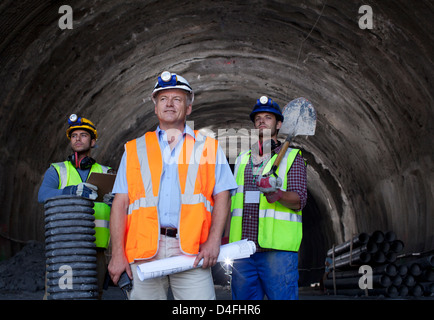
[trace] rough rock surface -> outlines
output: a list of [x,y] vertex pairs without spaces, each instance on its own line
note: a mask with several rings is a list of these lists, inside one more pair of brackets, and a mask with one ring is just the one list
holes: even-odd
[[[252,128],[248,115],[257,98],[266,93],[282,106],[292,99],[302,96],[312,101],[318,112],[318,125],[315,137],[295,139],[294,145],[302,148],[309,164],[308,171],[310,201],[304,213],[304,238],[301,251],[301,268],[322,267],[327,249],[359,232],[371,232],[377,229],[394,231],[406,244],[406,251],[431,250],[434,246],[434,160],[432,142],[434,138],[434,57],[434,3],[430,0],[369,0],[362,3],[373,7],[373,29],[359,29],[361,0],[188,1],[119,1],[73,1],[73,30],[58,28],[60,2],[44,0],[5,0],[0,5],[0,199],[1,204],[0,233],[24,241],[32,239],[43,241],[43,212],[36,199],[43,173],[51,162],[63,161],[70,152],[65,134],[67,116],[76,112],[96,123],[100,137],[93,155],[99,162],[117,167],[125,142],[155,128],[157,124],[152,102],[149,96],[157,76],[165,69],[180,73],[189,80],[197,94],[190,119],[196,129],[219,130]],[[17,245],[1,240],[0,255],[8,257],[17,252]]]

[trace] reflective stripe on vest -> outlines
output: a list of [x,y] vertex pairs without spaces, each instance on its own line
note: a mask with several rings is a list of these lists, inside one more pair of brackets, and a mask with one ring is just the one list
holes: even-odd
[[[261,193],[259,207],[258,242],[262,248],[270,248],[291,251],[298,251],[301,242],[302,234],[302,211],[297,212],[281,205],[278,201],[272,204],[268,203],[265,196]],[[230,243],[241,239],[242,231],[242,222],[244,199],[244,173],[246,165],[250,160],[250,151],[246,151],[237,158],[235,166],[234,173],[238,186],[236,193],[232,196],[231,213]],[[279,166],[276,173],[283,181],[282,189],[287,191],[287,174],[298,153],[302,153],[297,149],[288,149]],[[272,165],[277,157],[275,154],[267,163],[262,173],[265,174],[271,170]]]
[[[125,251],[129,262],[136,260],[149,259],[156,255],[158,250],[159,230],[158,205],[159,197],[158,197],[163,165],[161,152],[156,131],[147,133],[143,136],[126,144],[127,160],[127,176],[129,200],[126,244]],[[186,134],[178,160],[178,170],[181,206],[178,230],[181,250],[186,254],[197,254],[200,244],[206,241],[211,223],[211,213],[213,209],[212,193],[215,183],[215,165],[218,142],[214,139],[205,137],[195,131],[196,139]],[[153,156],[148,158],[148,154]]]
[[[97,247],[104,248],[108,248],[110,237],[109,225],[110,215],[110,207],[106,204],[102,202],[94,202],[95,230],[95,243]],[[62,189],[68,186],[76,185],[82,182],[80,175],[75,168],[68,160],[64,162],[54,163],[52,165],[56,170],[59,176],[59,184],[58,188]],[[110,167],[101,165],[96,162],[91,168],[88,177],[92,172],[101,173],[107,173]]]
[[[59,177],[59,185],[58,189],[62,189],[68,186],[75,185],[67,182],[70,178],[69,170],[75,167],[68,161],[64,161],[66,162],[60,162],[51,164],[55,167],[56,171],[57,170]],[[107,173],[111,168],[107,166],[102,165],[95,163],[92,167],[90,172],[89,173],[89,177],[91,172],[102,173]],[[82,182],[80,177],[80,183]]]

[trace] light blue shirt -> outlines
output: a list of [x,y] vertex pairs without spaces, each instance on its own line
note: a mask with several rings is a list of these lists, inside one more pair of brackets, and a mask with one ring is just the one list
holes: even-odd
[[[170,228],[178,228],[179,216],[181,201],[180,183],[179,183],[177,162],[186,134],[195,138],[195,132],[186,124],[182,137],[177,143],[175,147],[171,150],[168,141],[166,132],[158,127],[156,130],[163,160],[163,169],[160,183],[158,208],[160,223],[160,227]],[[214,195],[227,190],[231,191],[237,188],[237,185],[225,156],[219,145],[217,152],[217,156],[215,168],[215,173],[216,181],[213,192]],[[128,186],[126,176],[126,152],[124,152],[119,167],[113,189],[112,193],[128,193]]]

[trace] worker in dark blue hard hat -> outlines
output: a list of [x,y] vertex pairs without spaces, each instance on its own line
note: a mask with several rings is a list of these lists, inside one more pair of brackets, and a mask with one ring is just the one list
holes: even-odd
[[234,175],[239,188],[232,196],[229,242],[234,242],[243,239],[247,239],[256,243],[257,251],[249,258],[237,260],[233,263],[232,284],[232,298],[237,300],[256,299],[263,299],[265,294],[270,300],[298,299],[298,250],[301,242],[302,232],[301,209],[305,206],[307,197],[306,178],[306,168],[300,150],[288,148],[277,170],[276,175],[268,174],[282,146],[277,137],[278,131],[281,127],[284,117],[278,103],[263,95],[256,103],[249,117],[254,124],[255,129],[259,130],[259,141],[249,150],[241,153],[236,160]]

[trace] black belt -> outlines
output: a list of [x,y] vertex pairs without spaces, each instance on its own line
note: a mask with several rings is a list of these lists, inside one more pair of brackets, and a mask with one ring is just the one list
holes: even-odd
[[171,237],[176,238],[177,234],[177,229],[175,228],[160,228],[160,233],[169,237]]

